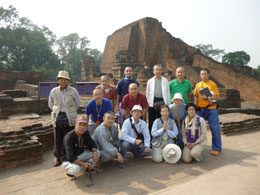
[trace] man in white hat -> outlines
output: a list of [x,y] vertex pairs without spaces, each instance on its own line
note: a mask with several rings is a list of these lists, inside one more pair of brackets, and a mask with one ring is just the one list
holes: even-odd
[[61,156],[62,158],[63,139],[66,134],[70,131],[74,129],[75,121],[77,114],[77,110],[80,104],[80,99],[78,91],[74,87],[69,86],[70,77],[68,72],[64,70],[59,71],[57,78],[59,85],[58,87],[53,88],[49,95],[49,99],[48,103],[49,107],[52,111],[51,116],[52,123],[55,128],[54,137],[54,154],[56,158],[54,166],[58,166],[62,163]]
[[[142,108],[140,105],[136,105],[132,108],[131,113],[132,117],[124,121],[121,133],[121,137],[120,152],[124,159],[128,158],[127,157],[127,152],[129,151],[133,153],[136,158],[144,157],[147,156],[152,155],[152,151],[150,148],[150,136],[148,127],[145,121],[139,118],[141,117],[143,113]],[[118,164],[120,168],[124,168],[125,166],[124,162]]]
[[156,109],[156,104],[158,104],[161,102],[167,105],[171,104],[170,103],[170,93],[168,81],[166,78],[161,76],[162,74],[162,65],[160,64],[156,64],[158,65],[154,65],[153,69],[154,77],[148,80],[146,90],[146,96],[148,101],[149,107],[148,111],[149,117],[149,129],[151,133],[151,131],[153,123],[156,119],[161,117],[159,109]]
[[178,67],[176,70],[176,79],[170,81],[169,85],[171,96],[172,99],[175,93],[181,93],[185,104],[189,102],[187,101],[191,98],[192,94],[192,89],[191,82],[185,79],[185,71],[184,67]]

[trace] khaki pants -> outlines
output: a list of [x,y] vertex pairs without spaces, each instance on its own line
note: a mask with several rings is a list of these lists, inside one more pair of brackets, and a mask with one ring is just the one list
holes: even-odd
[[161,142],[160,146],[157,147],[153,146],[153,152],[152,157],[153,161],[157,163],[161,163],[163,160],[162,152],[163,148],[167,145],[167,140],[162,140],[162,144]]
[[186,146],[185,146],[183,151],[182,160],[186,163],[188,163],[192,161],[192,157],[193,158],[197,161],[199,162],[202,158],[202,154],[201,153],[203,150],[203,146],[200,144],[195,145],[192,149],[190,149]]

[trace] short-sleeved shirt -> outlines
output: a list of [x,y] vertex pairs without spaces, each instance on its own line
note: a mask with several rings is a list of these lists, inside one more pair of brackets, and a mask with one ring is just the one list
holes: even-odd
[[135,100],[132,98],[130,94],[128,94],[124,97],[122,101],[121,108],[127,110],[129,114],[132,109],[134,105],[140,105],[143,109],[148,108],[148,104],[147,99],[145,95],[141,93],[138,93],[138,94]]
[[[194,94],[198,99],[198,103],[197,103],[199,107],[203,108],[209,105],[210,104],[209,100],[205,100],[200,97],[200,90],[204,88],[208,87],[210,91],[214,92],[214,95],[219,95],[219,91],[216,84],[213,81],[209,80],[206,82],[202,81],[196,84]],[[216,103],[215,105],[209,106],[208,109],[216,109]]]
[[170,81],[169,86],[171,95],[171,99],[173,98],[175,93],[181,93],[184,100],[185,105],[187,102],[188,104],[188,94],[191,93],[192,93],[192,89],[191,82],[185,79],[180,83],[177,79],[173,79],[175,80]]
[[[85,113],[87,115],[91,115],[91,120],[95,122],[98,120],[100,120],[100,122],[103,122],[103,117],[106,112],[111,111],[112,111],[112,105],[110,101],[111,100],[109,100],[105,98],[103,98],[102,103],[102,105],[96,105],[96,101],[93,99],[90,101],[89,102],[87,105]],[[98,111],[100,111],[99,114],[100,112],[100,116],[98,119]]]
[[125,78],[121,80],[120,80],[117,85],[116,89],[116,93],[119,97],[120,95],[119,102],[121,102],[123,98],[126,94],[128,94],[129,91],[128,90],[130,84],[135,83],[139,86],[139,83],[138,82],[131,78],[129,79]]
[[[186,111],[185,108],[186,104],[182,103],[180,107],[180,109],[178,109],[174,103],[169,106],[170,110],[170,118],[174,119],[175,122],[179,130],[180,130],[181,126],[179,126],[178,119],[179,117],[180,122],[181,122],[185,119],[186,115]],[[173,105],[178,116],[178,118],[177,117],[173,109]]]
[[[108,85],[108,89],[107,93],[106,91],[103,87],[103,97],[110,100],[114,99],[115,100],[117,96],[116,93],[116,87],[113,85]],[[101,85],[100,85],[95,88],[101,88]]]
[[65,135],[64,140],[64,155],[62,158],[63,161],[68,161],[72,163],[73,162],[76,160],[77,160],[77,156],[84,152],[85,149],[92,150],[93,148],[97,148],[97,147],[94,141],[90,136],[88,131],[87,131],[83,134],[81,139],[82,141],[83,142],[79,143],[79,139],[74,129]]

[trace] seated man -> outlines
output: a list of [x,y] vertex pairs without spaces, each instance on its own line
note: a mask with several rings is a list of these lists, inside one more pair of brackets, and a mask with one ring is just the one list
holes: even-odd
[[73,130],[67,133],[64,138],[64,148],[62,160],[63,161],[62,166],[66,171],[66,175],[71,179],[75,179],[75,175],[84,170],[92,170],[95,165],[97,165],[99,160],[99,156],[95,142],[94,142],[90,136],[88,131],[87,130],[87,121],[84,115],[80,117],[77,117],[76,121],[75,130]]
[[143,109],[143,118],[145,121],[147,110],[148,112],[148,104],[147,99],[145,95],[139,92],[139,89],[137,84],[135,83],[133,83],[129,85],[129,92],[127,95],[126,94],[122,100],[121,109],[122,107],[125,119],[129,118],[130,111],[131,111],[135,104],[136,105],[140,105]]
[[[152,155],[152,151],[150,148],[150,136],[148,127],[144,120],[140,119],[143,113],[142,108],[140,105],[136,105],[132,108],[131,113],[132,117],[126,120],[123,124],[121,135],[120,154],[126,159],[128,151],[132,152],[136,158]],[[119,163],[119,168],[124,168],[125,166],[124,162],[123,163]]]
[[121,164],[124,160],[122,156],[119,152],[120,141],[118,135],[118,130],[116,126],[114,124],[114,120],[115,116],[113,112],[109,111],[110,112],[106,112],[103,118],[103,123],[99,126],[96,129],[93,135],[93,139],[95,142],[99,151],[100,151],[100,163],[103,163],[112,160],[116,155],[119,161]]
[[[93,98],[87,105],[85,114],[88,122],[88,130],[91,136],[93,134],[97,126],[101,124],[103,122],[103,118],[104,114],[108,111],[112,111],[112,105],[110,101],[108,99],[104,98],[103,97],[103,93],[101,89],[97,89],[93,90]],[[90,115],[91,115],[91,119],[89,120]]]

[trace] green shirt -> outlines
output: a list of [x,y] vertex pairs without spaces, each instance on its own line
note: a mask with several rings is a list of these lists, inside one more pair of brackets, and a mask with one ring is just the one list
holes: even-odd
[[169,86],[171,95],[171,99],[172,99],[175,93],[181,93],[184,100],[185,105],[188,101],[188,94],[193,92],[192,91],[191,82],[185,79],[180,83],[177,79],[173,79],[175,80],[170,81]]

